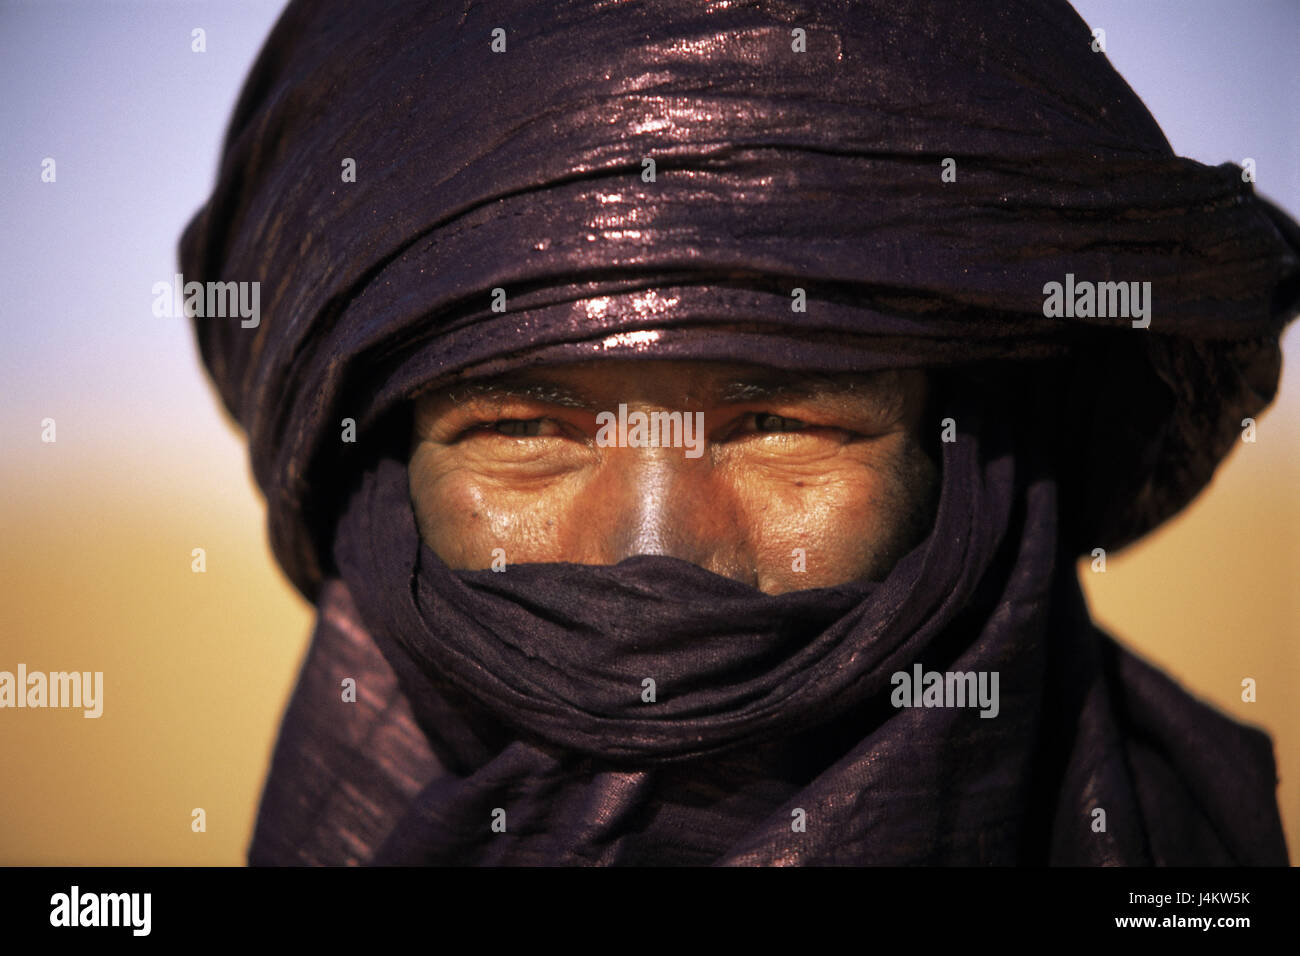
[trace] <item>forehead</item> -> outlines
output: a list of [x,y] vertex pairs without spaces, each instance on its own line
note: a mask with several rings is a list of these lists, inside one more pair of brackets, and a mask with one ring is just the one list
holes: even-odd
[[421,401],[467,401],[482,397],[516,397],[572,407],[593,407],[622,402],[649,401],[683,405],[805,399],[878,400],[900,397],[904,392],[913,391],[924,373],[918,370],[892,370],[840,373],[787,370],[753,364],[671,360],[638,360],[622,359],[552,365],[434,387],[422,394]]

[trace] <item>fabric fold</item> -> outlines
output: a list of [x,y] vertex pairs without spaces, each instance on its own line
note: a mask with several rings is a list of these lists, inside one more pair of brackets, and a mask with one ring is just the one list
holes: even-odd
[[[1240,168],[1177,157],[1139,98],[1092,47],[1089,28],[1063,0],[605,3],[515,0],[490,5],[292,0],[256,61],[233,114],[213,195],[187,227],[179,252],[186,281],[259,283],[261,315],[193,318],[201,356],[228,410],[245,430],[276,557],[295,587],[322,607],[317,634],[282,729],[250,856],[256,862],[753,865],[1285,863],[1269,739],[1195,701],[1094,628],[1072,569],[1076,555],[1125,546],[1179,510],[1208,482],[1241,425],[1272,401],[1280,371],[1279,333],[1300,307],[1300,225],[1257,193]],[[449,570],[420,539],[406,485],[410,403],[424,389],[486,375],[606,358],[739,362],[812,373],[924,368],[943,381],[958,440],[943,443],[940,503],[931,534],[881,580],[769,596],[671,557],[639,556],[612,566],[513,565],[504,572]],[[916,669],[997,677],[996,718],[970,706],[909,706],[895,679]],[[1049,289],[1078,281],[1102,293],[1053,309]],[[356,672],[364,696],[340,705],[337,681]]]
[[[1219,457],[1196,451],[1226,423],[1256,412],[1271,400],[1277,377],[1257,376],[1262,391],[1225,387],[1203,416],[1173,401],[1154,352],[1172,349],[1189,375],[1213,374],[1198,343],[1215,342],[1255,369],[1277,365],[1279,329],[1300,307],[1300,230],[1230,164],[1210,166],[1176,156],[1140,100],[1092,46],[1089,28],[1065,2],[1021,0],[993,5],[947,0],[758,4],[519,2],[481,7],[290,3],[258,60],[232,119],[216,189],[183,235],[180,260],[188,280],[261,282],[263,315],[256,329],[212,317],[194,319],[200,349],[227,407],[250,434],[253,470],[268,500],[273,549],[290,577],[308,598],[332,570],[330,526],[347,490],[333,476],[349,473],[364,450],[339,442],[339,421],[353,418],[363,447],[416,389],[460,375],[615,354],[680,354],[808,368],[931,367],[1089,355],[1108,379],[1123,372],[1129,407],[1146,410],[1139,433],[1094,430],[1078,465],[1113,461],[1117,488],[1071,502],[1082,518],[1063,532],[1074,553],[1121,547],[1182,507],[1209,479]],[[1047,315],[1045,287],[1069,279],[1149,288],[1147,327],[1109,310]],[[1191,449],[1185,469],[1172,476],[1155,462]],[[507,51],[493,54],[488,37],[495,26],[507,31]],[[354,183],[339,173],[345,159],[357,163]],[[806,50],[792,49],[793,31],[805,31]]]
[[[742,743],[805,729],[889,688],[889,677],[944,631],[970,603],[1006,532],[1015,480],[1011,445],[1006,437],[988,462],[979,457],[977,434],[984,430],[986,443],[1003,425],[986,419],[977,395],[955,397],[956,441],[944,444],[944,477],[931,544],[904,557],[885,581],[768,595],[675,558],[640,555],[611,566],[524,564],[503,571],[451,572],[422,541],[413,521],[405,462],[385,458],[367,473],[339,525],[335,556],[364,617],[380,635],[389,635],[430,679],[473,694],[518,730],[588,755],[645,762],[698,757]],[[642,701],[644,680],[654,681],[656,700],[652,708]],[[1044,582],[1051,578],[1051,562],[1036,570]]]

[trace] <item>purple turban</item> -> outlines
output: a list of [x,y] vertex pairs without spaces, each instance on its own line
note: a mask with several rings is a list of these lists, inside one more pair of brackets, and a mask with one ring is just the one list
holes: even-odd
[[[291,2],[265,45],[234,112],[215,190],[181,240],[186,280],[261,282],[260,322],[195,318],[199,347],[226,406],[246,430],[277,557],[296,586],[321,606],[321,624],[281,736],[252,853],[254,862],[1003,863],[1284,862],[1270,741],[1197,703],[1091,626],[1071,565],[1075,555],[1129,543],[1186,505],[1278,385],[1280,331],[1300,307],[1300,228],[1229,164],[1213,167],[1174,156],[1160,129],[1064,1],[659,3],[352,4]],[[933,532],[881,582],[769,596],[668,557],[640,556],[611,567],[519,564],[505,573],[449,571],[418,538],[395,441],[412,395],[428,383],[600,356],[738,361],[816,372],[921,367],[954,370],[945,408],[961,434],[944,448],[942,498]],[[936,671],[1000,674],[998,715],[891,704],[892,674]],[[339,679],[360,674],[370,696],[340,717]],[[1002,390],[974,389],[966,369],[1011,369]],[[641,703],[641,678],[658,675],[662,702]],[[488,826],[496,808],[511,820],[502,833]],[[341,441],[344,419],[356,422],[357,442]]]

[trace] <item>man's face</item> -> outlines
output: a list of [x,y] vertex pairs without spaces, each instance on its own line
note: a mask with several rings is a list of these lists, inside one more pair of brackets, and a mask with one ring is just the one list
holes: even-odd
[[[674,361],[603,360],[538,369],[427,393],[417,399],[409,481],[422,538],[452,569],[486,569],[501,548],[507,563],[565,562],[609,565],[636,554],[671,555],[772,594],[880,577],[929,532],[939,471],[923,433],[928,380],[922,371],[901,371],[829,376],[788,373],[751,365]],[[655,440],[661,447],[634,447]]]

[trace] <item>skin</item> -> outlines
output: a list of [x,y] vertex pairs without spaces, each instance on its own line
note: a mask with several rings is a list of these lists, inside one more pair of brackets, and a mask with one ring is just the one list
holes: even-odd
[[[679,361],[602,360],[540,369],[431,391],[417,398],[409,470],[410,489],[422,538],[453,569],[488,569],[496,548],[504,549],[507,563],[562,562],[609,565],[638,553],[673,556],[771,594],[883,577],[930,530],[940,474],[926,414],[926,373],[910,370],[846,376],[801,376],[749,365]],[[688,458],[683,447],[613,447],[597,444],[599,411],[617,412],[621,402],[631,411],[704,412],[703,455]],[[806,570],[793,570],[798,547],[806,552]]]

